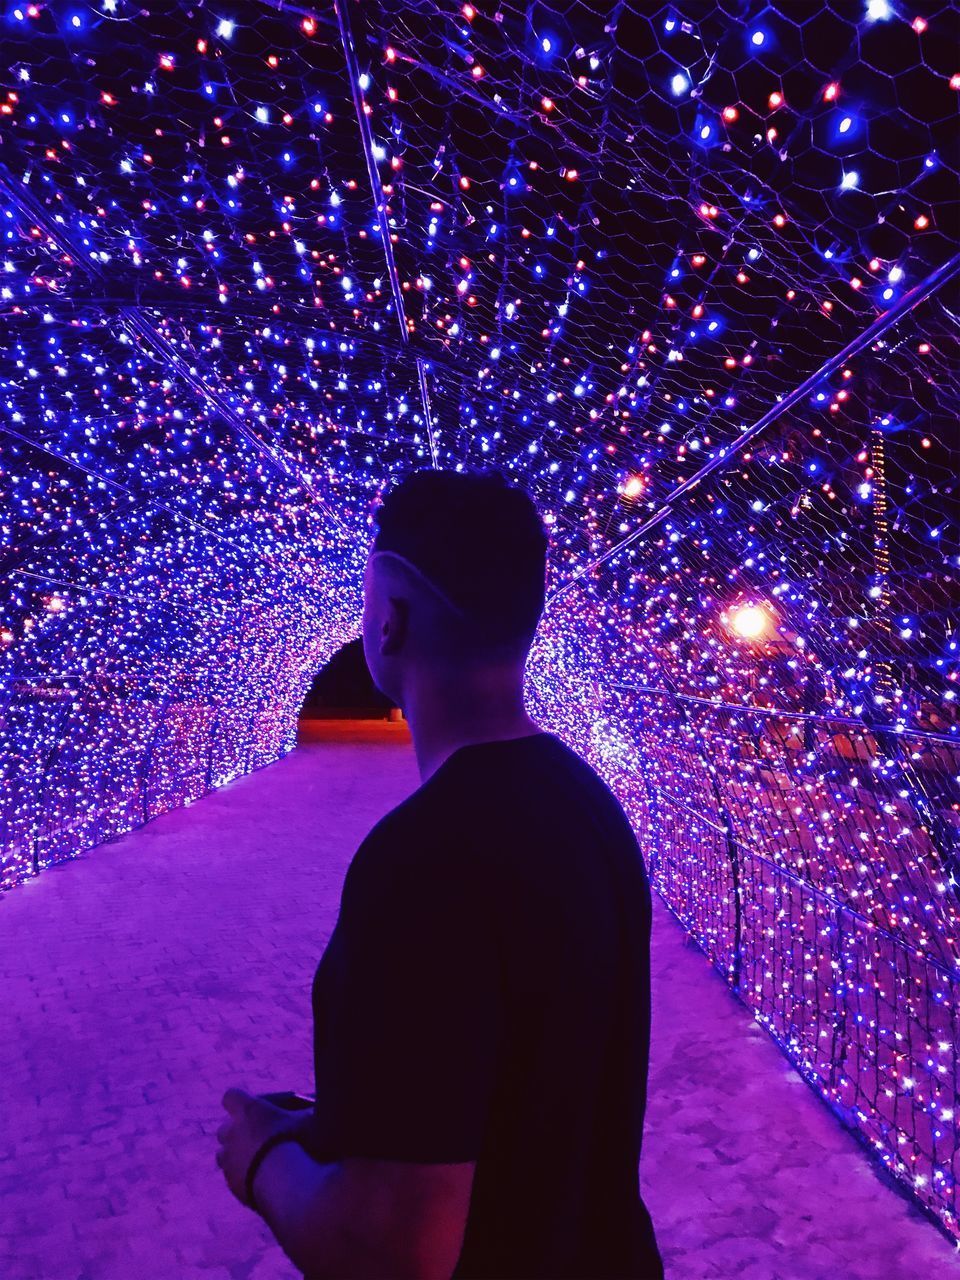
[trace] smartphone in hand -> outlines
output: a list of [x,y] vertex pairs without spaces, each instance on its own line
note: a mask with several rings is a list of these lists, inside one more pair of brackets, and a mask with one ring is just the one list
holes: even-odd
[[275,1106],[291,1111],[312,1110],[315,1104],[315,1100],[313,1096],[302,1095],[292,1091],[282,1091],[257,1095],[263,1100],[271,1103]]

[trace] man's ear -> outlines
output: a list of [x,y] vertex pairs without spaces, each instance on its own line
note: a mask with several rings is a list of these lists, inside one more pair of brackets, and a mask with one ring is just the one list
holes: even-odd
[[386,615],[381,628],[380,641],[380,655],[386,657],[393,657],[400,653],[407,639],[409,628],[409,602],[402,597],[388,596]]

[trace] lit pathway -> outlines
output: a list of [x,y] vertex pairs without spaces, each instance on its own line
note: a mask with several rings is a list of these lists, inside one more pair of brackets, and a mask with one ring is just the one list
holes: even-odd
[[[315,741],[281,763],[43,876],[0,899],[0,1276],[8,1280],[286,1280],[296,1275],[260,1221],[231,1198],[213,1161],[222,1091],[233,1082],[254,1091],[311,1087],[309,988],[316,963],[333,925],[342,875],[355,845],[376,819],[415,785],[414,763],[401,726],[372,725],[334,729],[337,743]],[[879,1181],[858,1152],[661,909],[656,922],[653,1068],[642,1178],[672,1280],[909,1280],[960,1275],[960,1263],[948,1242]]]

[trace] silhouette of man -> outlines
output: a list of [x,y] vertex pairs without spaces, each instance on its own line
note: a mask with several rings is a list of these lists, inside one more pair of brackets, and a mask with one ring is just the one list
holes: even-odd
[[650,1219],[639,1193],[638,1169],[648,1070],[650,891],[636,839],[621,807],[598,776],[556,737],[540,730],[525,711],[522,687],[526,658],[544,603],[546,537],[532,500],[497,475],[422,471],[390,491],[378,514],[378,530],[365,574],[363,643],[374,682],[406,712],[423,785],[375,826],[356,853],[345,880],[338,922],[313,980],[316,1094],[313,1112],[299,1118],[239,1090],[228,1090],[218,1160],[237,1196],[262,1214],[288,1256],[308,1278],[625,1277],[660,1280],[663,1273]]

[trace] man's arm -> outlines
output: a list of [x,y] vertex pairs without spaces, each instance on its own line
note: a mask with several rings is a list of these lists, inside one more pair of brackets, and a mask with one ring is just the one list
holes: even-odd
[[474,1163],[428,1164],[351,1158],[334,1164],[318,1164],[295,1142],[286,1142],[268,1152],[253,1181],[256,1205],[284,1252],[310,1280],[384,1280],[450,1280],[462,1248],[475,1167]]

